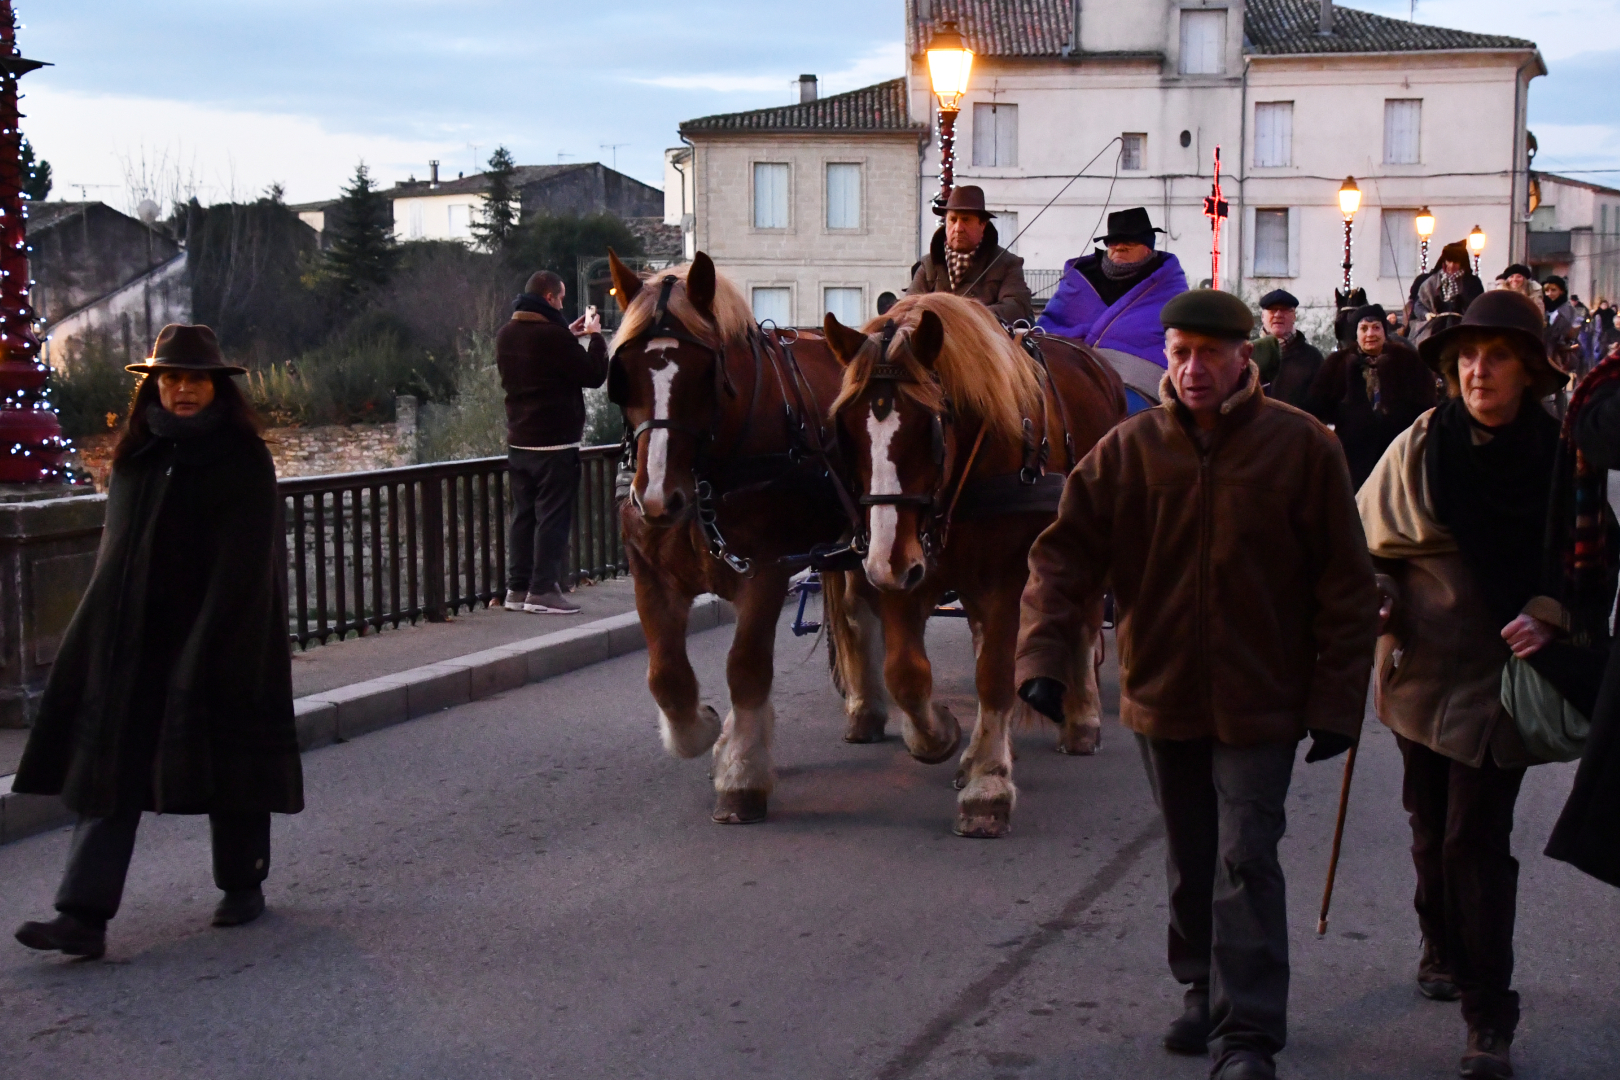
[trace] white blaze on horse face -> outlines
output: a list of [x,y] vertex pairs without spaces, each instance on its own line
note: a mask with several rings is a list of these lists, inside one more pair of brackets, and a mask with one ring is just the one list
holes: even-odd
[[[647,484],[642,499],[643,506],[662,513],[665,500],[665,488],[670,429],[659,427],[649,431],[647,458]],[[665,367],[651,372],[654,393],[653,418],[657,420],[668,420],[673,382],[678,371],[678,365],[668,361]],[[663,338],[649,344],[649,348],[659,345]],[[669,345],[678,344],[669,339]]]
[[[874,413],[868,416],[866,428],[870,444],[871,470],[870,495],[897,495],[902,493],[896,467],[892,459],[891,444],[900,426],[900,410],[891,406],[888,415],[880,421]],[[893,575],[892,567],[898,520],[898,507],[894,505],[876,505],[869,508],[870,547],[864,564],[868,574],[875,584],[885,584]]]

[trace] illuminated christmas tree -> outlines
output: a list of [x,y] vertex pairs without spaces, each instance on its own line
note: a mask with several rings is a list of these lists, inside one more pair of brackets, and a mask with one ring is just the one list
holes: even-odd
[[11,0],[0,0],[0,483],[44,484],[69,482],[70,478],[62,463],[70,445],[64,438],[46,387],[50,372],[39,360],[40,345],[34,329],[35,317],[29,301],[31,282],[28,253],[18,86],[20,76],[46,65],[22,57],[16,43],[16,22]]

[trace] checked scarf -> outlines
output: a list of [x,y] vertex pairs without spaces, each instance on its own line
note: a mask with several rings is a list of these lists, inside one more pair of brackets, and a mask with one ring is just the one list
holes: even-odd
[[1591,466],[1575,441],[1576,421],[1597,391],[1620,382],[1620,358],[1609,358],[1596,365],[1574,390],[1563,422],[1555,462],[1547,555],[1559,559],[1558,571],[1565,589],[1565,605],[1574,615],[1573,635],[1595,641],[1606,639],[1617,557],[1610,531],[1607,509],[1607,471]]
[[977,250],[965,252],[960,252],[946,247],[946,262],[953,290],[961,287],[973,260],[977,254]]

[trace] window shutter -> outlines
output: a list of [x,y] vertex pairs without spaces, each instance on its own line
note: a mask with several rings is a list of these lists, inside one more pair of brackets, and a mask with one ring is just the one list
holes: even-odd
[[1384,164],[1415,164],[1420,163],[1421,99],[1387,99],[1385,111],[1385,137]]
[[996,157],[995,164],[999,167],[1012,167],[1018,165],[1018,110],[1016,105],[1002,104],[994,106],[996,121]]
[[791,289],[784,287],[757,287],[752,289],[752,313],[756,322],[772,322],[778,326],[791,326]]
[[1397,279],[1409,283],[1418,271],[1420,259],[1420,239],[1416,231],[1417,209],[1401,209],[1385,208],[1381,210],[1380,243],[1380,277]]
[[826,224],[828,229],[857,229],[861,226],[860,213],[861,195],[860,191],[861,165],[853,163],[831,163],[826,166],[826,201],[827,211]]
[[782,229],[788,227],[788,196],[789,166],[784,163],[754,163],[754,227],[765,229]]
[[1180,70],[1182,74],[1223,74],[1225,65],[1226,11],[1222,10],[1185,10],[1181,11],[1180,36]]
[[1288,210],[1289,243],[1289,277],[1296,278],[1301,277],[1301,245],[1302,225],[1300,208],[1295,207]]
[[1289,233],[1289,213],[1287,209],[1258,209],[1255,215],[1255,241],[1254,276],[1259,277],[1288,277],[1290,240]]
[[973,105],[972,161],[975,166],[990,167],[1015,167],[1018,159],[1018,114],[1016,105],[990,102],[978,102]]
[[857,287],[829,287],[824,289],[824,308],[846,327],[858,327],[864,324],[862,288]]
[[1267,103],[1257,103],[1255,111],[1255,153],[1254,164],[1258,167],[1279,167],[1292,165],[1292,126],[1293,102],[1271,102]]

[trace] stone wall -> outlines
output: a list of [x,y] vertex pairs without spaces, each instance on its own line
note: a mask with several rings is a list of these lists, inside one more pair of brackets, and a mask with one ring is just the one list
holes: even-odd
[[[396,421],[384,424],[273,428],[264,432],[279,477],[285,478],[382,469],[417,464],[417,400],[413,397],[396,398]],[[80,464],[93,476],[97,490],[105,492],[111,465],[111,454],[118,435],[108,433],[74,440]]]

